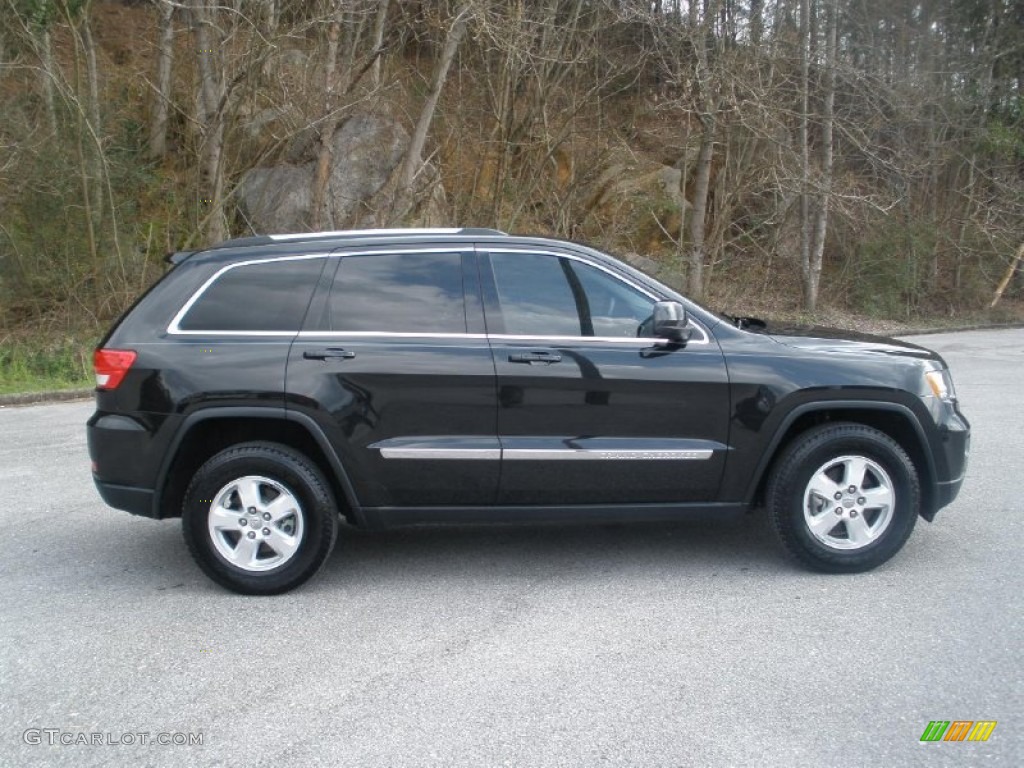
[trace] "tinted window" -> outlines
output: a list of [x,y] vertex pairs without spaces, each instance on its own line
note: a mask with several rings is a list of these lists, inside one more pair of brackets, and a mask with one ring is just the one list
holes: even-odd
[[569,265],[578,279],[587,299],[587,307],[594,336],[609,337],[635,337],[639,335],[649,336],[652,325],[648,323],[648,330],[641,334],[639,326],[652,316],[654,301],[622,281],[595,267],[576,261],[569,260]]
[[513,335],[627,337],[640,336],[640,325],[653,314],[654,301],[635,289],[600,269],[575,260],[537,254],[496,254],[491,255],[497,292],[501,304],[506,333]]
[[333,283],[328,310],[330,330],[337,331],[411,332],[420,333],[466,333],[461,256],[457,253],[412,253],[347,256],[343,257]]
[[493,253],[491,261],[506,334],[512,335],[557,336],[581,336],[580,316],[566,273],[557,257],[537,254]]
[[234,267],[226,271],[205,290],[179,323],[181,330],[236,331],[297,331],[300,327],[316,283],[326,259],[312,258],[274,261]]

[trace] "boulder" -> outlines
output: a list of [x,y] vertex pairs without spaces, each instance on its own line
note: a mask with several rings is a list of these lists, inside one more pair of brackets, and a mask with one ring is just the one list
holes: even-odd
[[[401,124],[388,118],[362,114],[350,117],[335,132],[332,145],[332,162],[327,190],[328,216],[325,223],[334,229],[355,224],[363,217],[359,209],[383,187],[400,161],[410,138]],[[255,231],[263,233],[301,232],[307,229],[311,220],[312,187],[316,161],[299,164],[282,164],[251,169],[240,178],[237,199],[242,216]]]

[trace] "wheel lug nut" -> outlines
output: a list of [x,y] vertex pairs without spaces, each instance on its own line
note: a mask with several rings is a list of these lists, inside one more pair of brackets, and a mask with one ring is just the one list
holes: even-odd
[[866,499],[863,497],[859,497],[857,500],[858,505],[862,506],[866,503]]
[[834,499],[838,501],[839,500],[841,500],[842,496],[843,495],[841,491],[837,491],[834,495]]
[[843,512],[842,508],[840,507],[836,507],[834,511],[835,511],[835,514],[841,516]]
[[850,514],[851,518],[855,518],[859,515],[858,514],[857,510],[853,509],[855,510],[851,510]]
[[848,486],[848,492],[852,494],[856,492],[857,488],[853,485]]
[[244,518],[239,518],[239,525],[243,527],[247,526],[247,522],[245,518],[243,517]]
[[262,517],[264,521],[270,521],[271,517],[270,513],[265,512]]
[[268,528],[263,528],[261,533],[265,536],[269,536],[270,534],[270,529]]
[[253,539],[257,536],[255,531],[249,531],[248,535],[247,533],[248,538]]

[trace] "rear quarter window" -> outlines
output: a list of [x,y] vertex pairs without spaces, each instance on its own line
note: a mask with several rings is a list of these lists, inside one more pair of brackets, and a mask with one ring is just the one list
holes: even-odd
[[221,273],[197,298],[178,323],[178,329],[186,331],[299,331],[317,281],[326,261],[325,257],[278,260],[234,266]]

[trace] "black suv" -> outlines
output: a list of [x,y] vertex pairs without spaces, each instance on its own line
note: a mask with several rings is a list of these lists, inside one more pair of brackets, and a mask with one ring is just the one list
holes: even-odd
[[578,244],[477,229],[338,232],[244,238],[168,259],[175,265],[115,326],[96,349],[97,409],[87,426],[95,483],[108,505],[152,518],[182,517],[186,542],[200,567],[220,585],[245,593],[279,593],[304,582],[326,563],[341,521],[371,529],[410,524],[587,519],[648,520],[766,508],[785,547],[805,565],[827,572],[856,572],[878,566],[902,548],[919,515],[929,520],[960,491],[969,447],[969,425],[959,411],[949,372],[939,355],[910,343],[811,329],[773,329],[758,321],[713,314],[623,262]]

